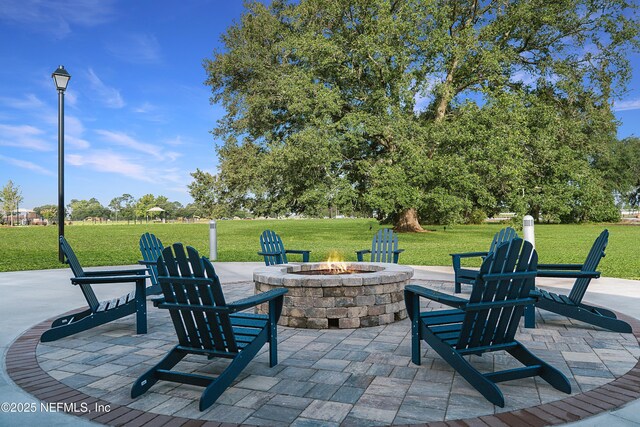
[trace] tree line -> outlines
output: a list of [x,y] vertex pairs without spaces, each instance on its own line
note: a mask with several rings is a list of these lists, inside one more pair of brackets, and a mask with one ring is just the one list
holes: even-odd
[[393,222],[398,230],[421,231],[420,222],[445,224],[478,221],[504,210],[553,222],[617,221],[620,203],[638,204],[639,138],[618,139],[612,102],[624,93],[631,74],[628,54],[640,47],[637,4],[623,0],[519,0],[507,2],[494,0],[273,0],[268,6],[259,1],[247,1],[245,14],[222,35],[223,49],[204,61],[213,102],[224,106],[226,113],[212,133],[223,142],[217,149],[219,164],[216,176],[196,169],[190,188],[193,199],[213,216],[240,209],[259,215],[303,214],[316,217],[332,206],[343,212],[359,212]]
[[[199,215],[198,207],[192,203],[184,206],[179,202],[170,200],[164,196],[155,196],[151,194],[147,194],[138,199],[127,193],[121,196],[113,198],[107,206],[103,206],[96,198],[85,200],[72,199],[65,208],[65,217],[73,221],[82,221],[87,219],[123,221],[123,220],[136,222],[156,218],[176,219],[181,218],[192,218]],[[48,204],[33,208],[35,213],[50,223],[57,221],[58,205]],[[148,212],[152,207],[161,207],[165,212]]]

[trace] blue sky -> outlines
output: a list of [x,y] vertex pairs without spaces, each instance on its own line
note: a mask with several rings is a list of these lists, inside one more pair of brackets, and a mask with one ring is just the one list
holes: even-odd
[[[242,15],[242,1],[184,0],[178,2],[159,0],[0,0],[0,159],[0,187],[10,179],[21,187],[25,208],[57,203],[57,94],[50,74],[62,64],[72,76],[65,98],[66,117],[65,158],[65,200],[96,198],[106,205],[113,198],[127,192],[137,198],[145,194],[164,195],[185,204],[191,201],[186,185],[191,181],[190,173],[198,168],[215,173],[217,162],[211,131],[224,112],[221,107],[209,105],[210,90],[203,83],[206,77],[201,61],[212,56],[213,49],[221,49],[220,35]],[[627,94],[616,103],[616,114],[621,123],[618,136],[640,135],[640,54],[632,57],[634,76]]]

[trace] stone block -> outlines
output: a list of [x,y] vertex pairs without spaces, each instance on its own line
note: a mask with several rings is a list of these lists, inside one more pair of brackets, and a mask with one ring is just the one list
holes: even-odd
[[366,316],[360,318],[360,325],[363,327],[368,327],[377,326],[380,324],[379,321],[379,316]]
[[404,307],[404,305],[405,304],[396,302],[397,303],[386,304],[385,307],[385,312],[386,314],[390,313],[394,313],[398,311]]
[[343,288],[344,294],[342,295],[349,297],[356,297],[362,295],[363,295],[363,288],[362,286],[358,286],[356,287],[347,287]]
[[363,277],[353,276],[347,276],[342,278],[342,285],[345,286],[349,287],[356,286],[362,286]]
[[285,304],[287,304],[287,303],[286,299],[292,297],[301,297],[305,296],[304,292],[304,288],[296,287],[288,287],[288,292],[285,297]]
[[335,306],[338,307],[351,307],[355,306],[355,299],[352,297],[336,297],[335,300]]
[[288,322],[288,326],[296,328],[306,328],[307,326],[307,318],[291,317]]
[[289,326],[289,321],[290,317],[282,315],[279,319],[278,322],[279,325],[282,326]]
[[345,288],[343,287],[332,287],[328,288],[324,288],[322,289],[324,297],[340,297],[345,296]]
[[375,303],[376,305],[389,304],[391,303],[391,295],[387,293],[388,294],[385,294],[375,295]]
[[327,277],[317,276],[307,280],[309,280],[309,282],[316,281],[320,282],[322,287],[334,287],[342,285],[342,281],[340,277],[335,276],[331,277]]
[[399,321],[404,319],[407,318],[407,313],[406,309],[403,309],[394,314],[394,319],[395,321]]
[[321,288],[314,288],[306,287],[304,288],[297,288],[295,289],[300,289],[302,293],[302,296],[312,297],[315,298],[322,297],[323,295],[323,289]]
[[386,307],[385,305],[374,305],[367,307],[367,314],[371,316],[376,316],[385,313]]
[[333,297],[316,297],[318,298],[314,298],[314,307],[319,307],[326,308],[335,307],[335,298]]
[[320,329],[324,329],[328,328],[328,319],[326,318],[308,318],[307,321],[307,327],[309,328]]
[[392,323],[394,320],[394,314],[392,313],[387,313],[378,316],[379,322],[380,325],[385,324]]
[[370,286],[365,289],[365,295],[374,295],[383,294],[384,292],[384,285],[372,285],[374,286]]
[[363,295],[361,296],[357,296],[355,297],[355,301],[356,305],[361,306],[371,306],[375,304],[376,300],[376,296],[372,295]]
[[365,306],[359,306],[357,307],[351,307],[347,308],[347,317],[353,318],[358,317],[362,317],[367,315],[367,309],[369,309]]
[[311,307],[307,308],[304,308],[305,317],[310,318],[319,318],[326,317],[326,308],[318,308]]
[[339,322],[339,328],[356,328],[360,327],[360,318],[340,318],[338,322]]
[[391,298],[392,302],[395,302],[404,301],[404,293],[401,289],[400,291],[392,292],[391,294]]
[[368,274],[364,276],[362,281],[363,285],[367,285],[371,286],[372,285],[376,285],[380,283],[378,274]]
[[347,317],[348,308],[344,307],[336,307],[334,308],[327,308],[326,311],[326,317],[329,318],[340,318]]
[[296,317],[300,318],[305,317],[305,313],[303,308],[294,307],[290,307],[288,313],[288,315],[292,317]]

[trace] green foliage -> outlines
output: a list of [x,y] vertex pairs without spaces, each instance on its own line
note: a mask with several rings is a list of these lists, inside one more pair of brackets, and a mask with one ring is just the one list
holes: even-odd
[[82,200],[72,199],[67,206],[67,209],[70,213],[70,218],[73,220],[84,220],[88,218],[109,218],[111,213],[109,209],[104,207],[96,198],[92,198],[88,200]]
[[196,170],[191,190],[200,206],[210,213],[241,209],[260,215],[299,213],[314,216],[333,207],[354,212],[376,212],[379,217],[397,217],[408,209],[417,209],[422,221],[447,224],[471,221],[480,209],[490,215],[505,207],[518,213],[580,221],[612,217],[608,178],[594,171],[593,160],[615,142],[615,122],[610,109],[610,99],[624,89],[630,71],[626,53],[638,43],[638,26],[631,13],[635,6],[623,0],[520,1],[510,2],[483,1],[377,0],[275,0],[268,6],[256,1],[248,1],[246,14],[221,37],[226,49],[204,61],[213,102],[222,104],[227,112],[213,133],[224,142],[218,149],[220,172],[214,177]]
[[20,187],[14,184],[12,180],[9,180],[5,186],[0,191],[0,204],[2,205],[2,209],[6,216],[9,217],[16,212],[18,206],[23,200],[21,192]]
[[33,209],[35,213],[45,219],[50,223],[57,220],[58,209],[57,205],[47,204],[49,205],[38,206]]
[[[336,250],[348,260],[355,261],[355,251],[370,247],[373,235],[380,227],[371,219],[327,220],[252,220],[218,221],[218,261],[263,261],[258,254],[260,233],[267,228],[279,232],[289,249],[311,249],[311,261],[325,261],[331,251]],[[82,263],[87,266],[136,264],[140,256],[138,242],[141,234],[147,231],[155,234],[166,244],[181,242],[192,246],[202,253],[209,254],[208,224],[150,224],[141,225],[73,225],[65,228],[65,233]],[[536,246],[542,263],[582,263],[594,240],[605,227],[610,230],[610,241],[607,252],[599,267],[604,276],[640,279],[640,259],[637,255],[637,243],[640,239],[640,227],[634,226],[606,224],[560,225],[535,225]],[[425,233],[401,233],[399,237],[400,247],[406,250],[399,257],[402,264],[451,266],[451,253],[487,250],[493,236],[504,224],[483,224],[442,227],[431,227],[432,231]],[[34,227],[0,227],[0,271],[30,270],[67,267],[57,262],[56,227]],[[291,262],[299,260],[292,256]]]

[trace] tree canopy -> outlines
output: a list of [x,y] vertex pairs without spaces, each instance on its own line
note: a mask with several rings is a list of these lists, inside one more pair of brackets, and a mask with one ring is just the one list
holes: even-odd
[[615,142],[616,125],[609,102],[624,89],[630,75],[627,52],[638,47],[638,22],[632,17],[635,6],[624,0],[520,0],[508,2],[484,0],[274,0],[269,7],[259,2],[247,2],[245,15],[222,36],[225,50],[204,61],[213,103],[221,103],[227,111],[213,132],[223,143],[218,149],[219,173],[214,177],[195,172],[191,192],[197,202],[203,195],[217,206],[248,209],[257,214],[300,213],[314,215],[333,205],[354,212],[374,212],[381,218],[391,218],[400,230],[421,230],[417,220],[438,223],[467,222],[502,209],[565,221],[606,220],[616,215],[613,196],[603,190],[606,178],[593,161]]

